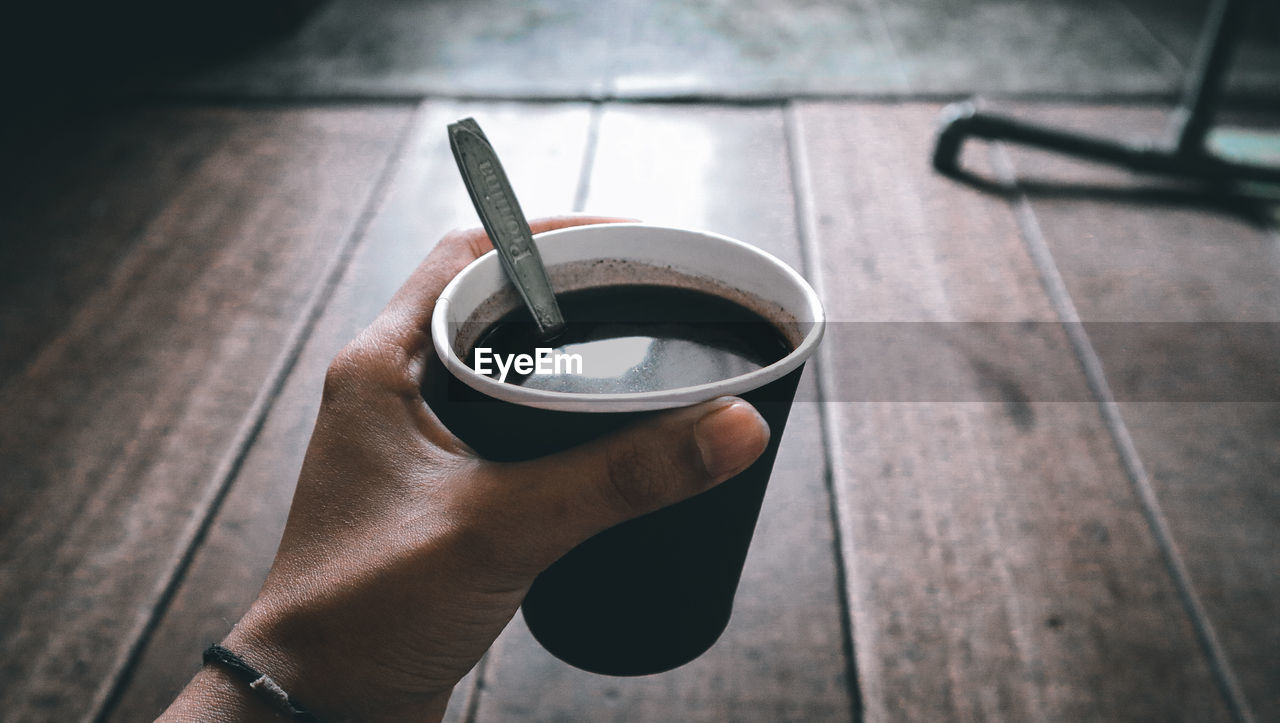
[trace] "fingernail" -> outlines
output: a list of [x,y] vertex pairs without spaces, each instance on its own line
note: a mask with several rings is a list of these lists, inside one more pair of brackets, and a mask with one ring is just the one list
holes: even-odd
[[752,406],[741,400],[730,398],[731,403],[720,407],[702,417],[694,426],[694,436],[702,457],[705,469],[712,478],[718,480],[734,475],[749,466],[764,450],[769,440],[770,432],[766,422]]

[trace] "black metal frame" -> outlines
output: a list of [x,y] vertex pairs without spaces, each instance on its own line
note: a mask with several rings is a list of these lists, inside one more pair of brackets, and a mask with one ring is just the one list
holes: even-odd
[[1216,0],[1210,10],[1179,106],[1174,110],[1170,126],[1172,143],[1165,145],[1133,145],[1031,123],[978,110],[972,102],[955,103],[944,109],[942,126],[933,152],[933,165],[940,172],[951,177],[964,178],[969,176],[958,164],[962,144],[969,137],[1007,141],[1128,168],[1133,171],[1188,178],[1209,182],[1251,181],[1280,183],[1280,168],[1232,161],[1210,154],[1204,142],[1212,127],[1224,77],[1249,5],[1248,0]]

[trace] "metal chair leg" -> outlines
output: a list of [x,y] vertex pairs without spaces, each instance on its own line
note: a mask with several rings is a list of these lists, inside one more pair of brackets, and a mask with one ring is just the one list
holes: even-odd
[[1215,182],[1246,181],[1280,183],[1280,168],[1230,161],[1210,154],[1205,147],[1205,139],[1212,126],[1223,79],[1236,44],[1240,27],[1248,7],[1248,0],[1216,0],[1211,9],[1182,98],[1171,119],[1172,143],[1166,146],[1134,145],[1045,126],[979,110],[970,102],[952,104],[943,110],[942,124],[933,153],[933,165],[940,173],[960,179],[968,175],[958,165],[964,141],[969,137],[1010,142],[1124,167],[1133,171]]

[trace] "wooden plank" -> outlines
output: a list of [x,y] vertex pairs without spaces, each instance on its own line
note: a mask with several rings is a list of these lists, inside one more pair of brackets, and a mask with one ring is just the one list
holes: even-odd
[[772,0],[742,3],[698,3],[685,0],[653,0],[630,5],[629,29],[615,53],[609,81],[612,94],[627,98],[665,96],[742,97],[774,97],[799,94],[867,93],[900,93],[908,89],[902,63],[879,17],[879,10],[873,0],[833,3],[798,2],[794,0]]
[[[490,653],[479,694],[477,720],[838,720],[850,717],[852,708],[837,585],[837,571],[817,404],[802,401],[792,412],[737,596],[733,618],[719,642],[699,659],[668,673],[633,679],[590,675],[558,661],[538,646],[519,617],[501,636]],[[777,109],[720,109],[704,107],[609,106],[602,117],[586,207],[591,212],[634,215],[646,221],[706,228],[732,235],[766,249],[801,269],[782,117]],[[816,399],[811,378],[804,380],[802,398]]]
[[941,5],[923,0],[899,1],[876,0],[907,76],[909,92],[956,93],[1060,93],[1093,96],[1121,93],[1163,93],[1178,89],[1181,69],[1177,61],[1114,0],[1088,4],[1011,2],[1007,0],[967,0]]
[[[861,370],[844,362],[849,350],[841,323],[873,321],[1046,322],[1055,318],[1006,202],[940,178],[927,165],[938,108],[922,105],[805,104],[797,111],[812,188],[811,240],[834,333],[824,344],[822,365],[828,420],[835,443],[833,465],[849,579],[858,678],[868,720],[1225,719],[1228,714],[1172,580],[1095,405],[991,395],[976,368],[956,395],[978,394],[984,401],[865,402],[836,396]],[[986,365],[1010,368],[1003,389],[1021,387],[1036,371],[1012,363],[1029,350],[1014,344],[979,349]],[[1071,348],[1061,332],[1031,336],[1032,352],[1071,355]],[[1071,370],[1076,388],[1083,385],[1078,368],[1056,363],[1054,371]],[[959,364],[952,356],[939,356],[938,364]]]
[[628,0],[535,0],[523,3],[450,1],[425,3],[407,0],[373,3],[343,0],[326,3],[293,35],[233,61],[181,79],[173,89],[180,94],[244,97],[420,97],[424,95],[506,95],[530,97],[599,97],[614,61],[612,55],[628,29],[616,20]]
[[544,0],[515,4],[444,2],[331,2],[293,36],[247,58],[181,81],[177,92],[262,96],[317,96],[399,97],[426,93],[573,97],[681,95],[768,96],[781,92],[883,92],[903,89],[902,71],[870,2],[819,5],[791,0],[748,3],[692,3],[676,0],[640,3],[629,0]]
[[218,486],[217,470],[233,456],[239,432],[317,286],[317,280],[354,223],[407,118],[404,109],[363,110],[236,112],[227,142],[192,168],[161,212],[147,223],[133,249],[67,324],[0,393],[0,407],[11,411],[0,427],[0,451],[8,476],[0,496],[0,648],[6,684],[0,694],[0,708],[15,719],[74,718],[92,712],[137,637]]
[[[1126,332],[1104,337],[1092,333],[1094,346],[1172,534],[1175,552],[1185,564],[1194,591],[1254,714],[1262,721],[1279,718],[1280,638],[1280,464],[1280,401],[1275,392],[1280,313],[1280,280],[1275,231],[1209,205],[1154,203],[1130,192],[1151,187],[1152,181],[1066,160],[1010,149],[1017,173],[1079,184],[1106,184],[1119,190],[1109,198],[1029,196],[1039,226],[1081,319],[1121,322],[1105,327]],[[1129,108],[1083,109],[1058,106],[1023,106],[1019,114],[1076,128],[1123,129],[1135,134],[1156,134],[1165,121],[1162,112]],[[1235,392],[1253,388],[1253,403]],[[1270,391],[1255,385],[1269,381]]]
[[169,199],[190,168],[223,142],[235,115],[212,109],[198,113],[171,110],[117,111],[75,116],[23,129],[0,150],[0,166],[7,170],[0,182],[0,339],[0,385],[18,373],[43,345],[67,323],[80,303],[106,280],[115,264],[125,257],[143,224]]
[[[378,211],[274,406],[172,603],[158,625],[109,719],[123,721],[149,719],[164,709],[199,666],[199,651],[208,643],[222,638],[252,601],[266,575],[283,528],[297,475],[319,405],[324,372],[334,354],[374,317],[434,242],[452,227],[479,225],[448,148],[445,124],[474,114],[495,146],[529,217],[562,213],[572,205],[587,141],[589,110],[583,105],[549,106],[427,103],[420,111],[384,206]],[[457,687],[447,719],[460,719],[469,692],[470,680]]]

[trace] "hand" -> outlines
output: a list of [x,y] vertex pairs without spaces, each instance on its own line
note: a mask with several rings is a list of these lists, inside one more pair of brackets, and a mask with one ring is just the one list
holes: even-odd
[[[381,315],[337,356],[327,374],[321,408],[302,468],[283,538],[266,582],[256,601],[223,643],[323,720],[440,719],[454,685],[472,668],[513,616],[536,575],[579,543],[613,525],[695,495],[743,470],[765,449],[770,431],[755,410],[742,400],[727,398],[661,414],[612,436],[538,460],[503,464],[482,460],[440,423],[418,393],[432,348],[428,325],[436,300],[450,278],[491,246],[482,229],[447,234],[399,291]],[[172,719],[207,716],[211,708],[239,717],[270,714],[270,709],[219,669],[206,666],[167,712]],[[562,217],[532,222],[534,232],[617,219]]]

